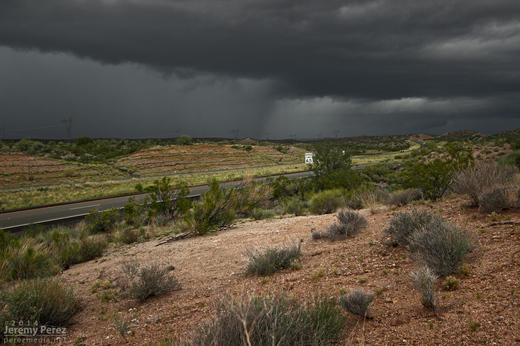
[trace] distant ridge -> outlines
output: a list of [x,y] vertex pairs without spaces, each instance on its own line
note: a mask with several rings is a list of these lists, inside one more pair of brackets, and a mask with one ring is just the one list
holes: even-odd
[[496,133],[495,135],[498,136],[516,136],[520,135],[520,128],[517,129],[512,130],[508,130],[502,131]]
[[448,132],[444,134],[439,136],[440,137],[446,137],[465,136],[478,136],[485,137],[489,135],[478,132],[470,130],[460,130],[462,131],[458,131]]

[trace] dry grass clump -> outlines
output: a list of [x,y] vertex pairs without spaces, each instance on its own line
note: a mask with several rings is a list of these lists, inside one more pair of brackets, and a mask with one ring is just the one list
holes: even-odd
[[374,298],[374,294],[368,294],[360,290],[355,289],[346,296],[342,295],[339,300],[339,305],[343,307],[347,311],[353,314],[364,317],[368,317],[369,313],[369,306]]
[[174,275],[169,273],[169,268],[158,263],[153,263],[149,265],[141,265],[136,262],[129,261],[123,263],[121,269],[122,273],[122,277],[118,283],[126,296],[138,300],[142,301],[152,296],[156,296],[180,289],[182,287],[178,280]]
[[417,291],[421,294],[423,306],[428,309],[435,310],[436,308],[436,294],[434,286],[437,280],[437,277],[433,270],[426,266],[424,266],[411,273],[411,277],[415,287]]
[[409,204],[413,201],[420,200],[424,197],[420,189],[407,189],[409,190],[399,191],[390,194],[387,200],[387,204],[390,206],[400,206]]
[[255,250],[246,250],[245,254],[248,258],[247,267],[247,273],[255,275],[270,275],[280,270],[291,267],[292,263],[301,257],[301,250],[300,246],[296,244],[292,244],[281,248],[267,248],[262,252]]
[[479,212],[485,213],[500,212],[505,209],[509,209],[513,207],[515,203],[512,189],[508,187],[496,187],[486,191],[480,195],[478,200],[479,206]]
[[469,166],[456,173],[453,180],[452,189],[457,193],[467,195],[470,201],[470,204],[474,206],[479,206],[481,196],[488,191],[493,190],[496,188],[509,185],[518,173],[518,168],[513,166],[501,166],[496,163],[487,162],[473,166]]
[[216,314],[212,320],[193,331],[189,338],[180,342],[180,345],[227,345],[231,346],[256,345],[325,345],[337,343],[341,338],[346,319],[335,301],[324,296],[315,298],[314,302],[303,304],[282,295],[280,296],[263,296],[257,297],[251,296],[241,299],[225,298],[218,301],[215,308]]
[[357,234],[361,230],[367,227],[368,222],[364,216],[354,211],[350,210],[342,210],[337,213],[338,222],[329,226],[328,227],[326,233],[312,232],[312,239],[320,239],[325,238],[334,241],[340,239],[344,239],[347,237],[351,237]]

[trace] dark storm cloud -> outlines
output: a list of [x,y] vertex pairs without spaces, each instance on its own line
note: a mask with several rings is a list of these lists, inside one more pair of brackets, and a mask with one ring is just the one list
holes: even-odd
[[0,44],[12,47],[67,52],[106,63],[136,62],[169,73],[187,74],[204,73],[258,79],[270,78],[282,82],[297,96],[322,96],[327,95],[371,99],[391,99],[405,97],[488,96],[498,93],[517,92],[520,87],[520,65],[518,61],[520,46],[520,2],[500,0],[486,1],[319,1],[311,0],[285,1],[233,0],[227,1],[105,0],[4,0],[0,6]]
[[[140,83],[148,78],[142,75],[127,87],[129,96],[116,93],[110,97],[111,89],[96,99],[108,99],[102,106],[111,105],[113,114],[120,114],[126,109],[137,118],[145,111],[135,113],[135,107],[153,108],[160,124],[175,110],[178,115],[174,123],[189,125],[186,115],[209,122],[217,118],[224,121],[213,121],[213,129],[238,128],[237,119],[247,119],[241,127],[259,137],[270,128],[274,131],[289,127],[284,137],[293,131],[309,136],[339,128],[345,136],[371,132],[408,133],[469,129],[487,132],[520,125],[520,0],[441,0],[437,1],[375,0],[343,1],[285,0],[4,0],[0,3],[0,46],[32,51],[64,53],[111,66],[144,66],[164,76],[170,83],[166,91],[157,80],[150,82],[150,91]],[[139,94],[149,95],[148,102],[137,104]],[[169,95],[184,92],[186,96],[169,100]],[[76,82],[85,78],[78,72]]]

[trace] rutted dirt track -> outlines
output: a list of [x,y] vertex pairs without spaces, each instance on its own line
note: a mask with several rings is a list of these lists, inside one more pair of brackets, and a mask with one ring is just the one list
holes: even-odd
[[[368,292],[377,292],[371,310],[373,319],[367,320],[350,315],[348,330],[353,330],[342,343],[347,344],[396,345],[472,345],[477,344],[520,345],[520,231],[518,210],[509,211],[493,222],[490,218],[464,206],[465,200],[456,198],[434,204],[401,207],[395,210],[384,210],[372,216],[367,210],[360,211],[367,217],[369,226],[354,238],[342,241],[312,240],[309,233],[313,230],[321,231],[335,221],[335,215],[297,217],[271,220],[239,222],[235,227],[206,236],[188,239],[157,246],[160,240],[112,249],[104,258],[74,266],[61,274],[61,279],[75,289],[85,306],[74,319],[74,325],[70,327],[67,344],[104,345],[122,345],[126,344],[116,330],[112,315],[133,320],[128,338],[132,344],[160,345],[160,340],[181,338],[212,315],[214,302],[224,293],[284,294],[302,301],[311,300],[316,293],[338,295],[340,291],[360,288]],[[461,284],[457,291],[446,291],[440,279],[437,287],[439,291],[437,316],[422,307],[419,294],[413,290],[409,274],[416,266],[403,248],[389,248],[382,244],[383,230],[394,213],[414,208],[429,208],[478,237],[478,246],[466,260],[470,275],[457,274]],[[115,284],[120,276],[120,262],[132,258],[142,263],[155,261],[175,267],[174,273],[183,286],[181,290],[140,303],[120,298]],[[303,254],[300,270],[285,270],[267,278],[246,276],[244,249],[282,245],[293,241],[301,243]],[[103,297],[108,297],[110,302],[103,302]]]

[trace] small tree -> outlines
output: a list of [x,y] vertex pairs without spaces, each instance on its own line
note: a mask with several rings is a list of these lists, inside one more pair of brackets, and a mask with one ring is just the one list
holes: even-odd
[[308,166],[314,174],[314,181],[317,189],[322,190],[326,189],[343,188],[349,189],[359,187],[363,181],[359,174],[351,170],[351,162],[350,153],[342,146],[337,146],[330,142],[320,142],[314,144],[314,153],[313,163]]
[[317,178],[342,170],[349,170],[351,167],[351,162],[350,155],[342,146],[336,146],[331,142],[318,142],[314,144],[314,149],[315,153],[313,159],[313,163],[309,165],[311,170],[312,170]]
[[436,150],[437,154],[436,158],[428,162],[419,162],[408,166],[403,173],[404,182],[403,184],[405,188],[417,188],[421,189],[425,197],[434,201],[442,197],[450,187],[455,172],[463,168],[473,164],[474,160],[472,154],[472,150],[466,150],[459,144],[454,142],[446,144],[444,150],[440,149]]
[[191,137],[186,135],[182,135],[181,137],[177,139],[177,144],[180,145],[192,145],[193,143],[193,142]]
[[190,209],[191,203],[187,197],[190,191],[186,182],[180,182],[175,186],[170,185],[172,179],[168,177],[164,177],[160,180],[155,180],[153,185],[151,187],[152,193],[145,198],[144,205],[148,205],[149,216],[160,214],[167,215],[174,217],[185,212]]

